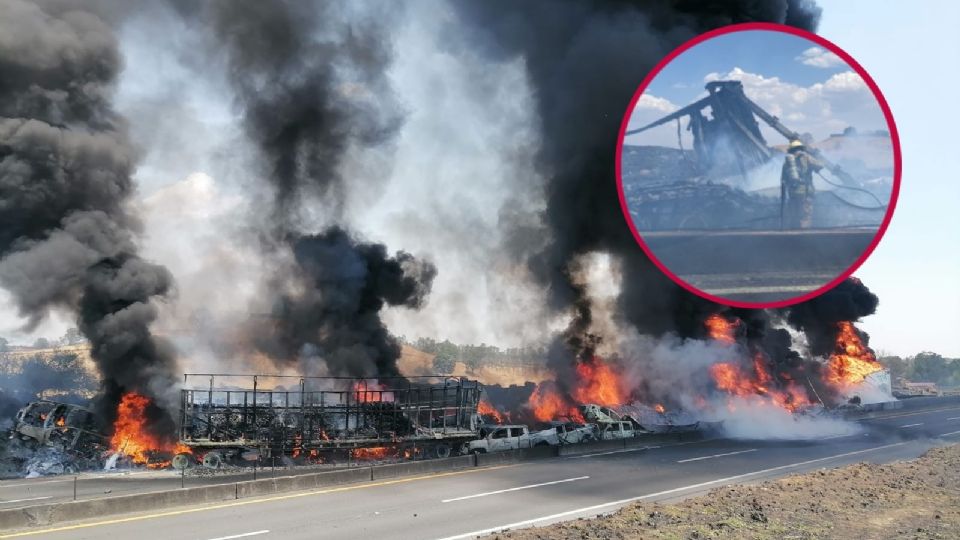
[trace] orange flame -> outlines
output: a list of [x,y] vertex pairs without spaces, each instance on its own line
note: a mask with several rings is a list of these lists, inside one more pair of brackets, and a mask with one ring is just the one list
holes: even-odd
[[373,447],[369,448],[357,448],[352,450],[351,453],[352,458],[362,460],[379,460],[384,459],[392,455],[395,451],[395,449],[390,447]]
[[655,404],[654,409],[659,413],[663,414],[666,410],[663,404],[657,403],[659,404]]
[[532,412],[535,419],[542,422],[550,421],[564,416],[568,416],[575,421],[582,422],[583,418],[579,410],[575,405],[568,403],[566,399],[559,393],[553,385],[538,384],[528,400],[528,405]]
[[786,384],[784,389],[773,388],[773,379],[765,365],[764,357],[759,353],[754,356],[753,363],[753,373],[746,372],[735,364],[727,362],[718,363],[710,366],[709,371],[718,389],[723,391],[733,396],[745,397],[752,396],[760,396],[776,406],[792,411],[811,403],[803,389],[791,383]]
[[146,410],[150,403],[149,398],[133,392],[129,392],[123,395],[117,409],[117,418],[114,423],[114,432],[110,442],[112,451],[130,457],[133,462],[139,464],[145,464],[150,468],[161,468],[169,465],[171,461],[151,461],[151,453],[158,452],[173,454],[183,452],[190,453],[192,449],[182,444],[162,441],[146,429],[147,422]]
[[393,393],[385,391],[388,387],[375,381],[358,381],[353,384],[354,400],[360,403],[377,402],[394,402]]
[[827,382],[840,386],[846,386],[861,382],[870,374],[882,370],[882,366],[877,362],[874,353],[863,342],[857,330],[851,322],[841,321],[838,325],[838,332],[835,343],[835,351],[828,361],[825,377]]
[[481,399],[478,406],[478,414],[492,418],[496,424],[503,424],[505,414],[494,408],[486,399]]
[[571,390],[569,399],[562,395],[553,384],[538,384],[527,403],[536,420],[543,422],[565,417],[577,422],[585,422],[578,406],[589,403],[604,406],[619,406],[629,401],[629,394],[623,387],[618,373],[615,367],[594,356],[591,360],[577,364],[576,369],[578,377],[577,386]]
[[740,323],[739,320],[730,321],[719,314],[711,314],[704,322],[710,338],[717,341],[727,344],[733,344],[736,339],[736,333]]
[[302,451],[302,440],[303,438],[301,433],[297,433],[294,437],[294,444],[292,450],[292,457],[296,458],[299,457]]
[[627,393],[623,391],[618,375],[611,366],[604,362],[599,358],[595,357],[591,362],[584,362],[577,365],[576,370],[579,376],[579,383],[573,392],[573,397],[579,404],[594,403],[603,406],[615,406],[625,404],[628,400]]
[[59,417],[55,422],[56,426],[60,427],[64,427],[65,425],[65,418],[63,417]]

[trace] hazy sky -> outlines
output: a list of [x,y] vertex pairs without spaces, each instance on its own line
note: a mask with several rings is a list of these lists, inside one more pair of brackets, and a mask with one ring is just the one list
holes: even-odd
[[960,85],[960,75],[955,68],[960,60],[960,35],[955,28],[960,15],[960,3],[945,0],[924,2],[922,10],[901,2],[869,0],[821,0],[823,19],[818,33],[841,47],[861,63],[879,85],[893,111],[902,141],[903,175],[899,202],[889,229],[871,258],[856,273],[881,299],[877,314],[865,319],[863,326],[870,334],[872,347],[902,356],[929,350],[960,358],[960,182],[957,177],[960,170],[960,136],[956,129],[958,114],[956,90]]

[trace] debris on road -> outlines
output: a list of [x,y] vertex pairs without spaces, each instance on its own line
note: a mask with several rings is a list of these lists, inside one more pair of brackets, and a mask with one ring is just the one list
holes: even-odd
[[960,444],[932,449],[916,460],[880,465],[866,463],[790,476],[756,485],[722,487],[705,495],[674,504],[646,502],[633,504],[610,515],[534,528],[498,533],[490,538],[520,540],[545,539],[658,539],[745,538],[779,540],[784,538],[799,539],[856,538],[885,539],[913,538],[926,539],[956,538],[960,525]]

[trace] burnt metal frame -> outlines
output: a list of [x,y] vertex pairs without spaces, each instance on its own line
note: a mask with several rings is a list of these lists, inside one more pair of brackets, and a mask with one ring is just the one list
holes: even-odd
[[[473,438],[476,434],[478,406],[482,389],[480,383],[465,378],[441,377],[377,378],[375,388],[371,379],[346,377],[310,377],[282,375],[216,374],[185,374],[180,406],[179,425],[179,440],[188,446],[202,448],[270,448],[272,453],[295,454],[317,450],[379,446],[393,443]],[[252,388],[216,388],[216,377],[242,377],[252,379]],[[296,380],[299,387],[296,391],[260,388],[262,379]],[[203,388],[189,388],[190,378],[205,377],[209,383]]]
[[[710,106],[715,120],[721,120],[731,127],[733,132],[739,134],[739,144],[734,148],[742,174],[745,174],[744,158],[748,159],[751,167],[763,163],[771,158],[772,154],[759,130],[759,124],[753,116],[757,117],[789,141],[801,139],[801,134],[786,127],[779,118],[769,113],[746,96],[741,81],[711,81],[705,85],[708,95],[701,99],[642,127],[626,131],[624,135],[633,135],[686,116],[690,117],[688,128],[693,134],[695,151],[701,161],[707,161],[707,154],[703,145],[709,144],[704,129],[704,119],[701,115],[701,111]],[[838,177],[844,185],[854,187],[861,184],[838,165],[831,162],[816,148],[808,147],[807,151],[823,164],[825,168]]]

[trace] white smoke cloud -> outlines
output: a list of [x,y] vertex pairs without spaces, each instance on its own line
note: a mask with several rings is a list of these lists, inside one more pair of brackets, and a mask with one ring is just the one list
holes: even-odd
[[797,414],[776,406],[758,396],[749,397],[731,397],[721,400],[715,400],[712,409],[702,417],[707,421],[721,422],[721,429],[725,435],[731,438],[748,439],[759,439],[802,440],[853,435],[861,432],[862,428],[854,422],[828,416]]
[[[344,175],[354,186],[371,186],[347,193],[347,221],[363,240],[386,243],[390,251],[404,250],[433,261],[440,269],[427,305],[421,312],[392,307],[383,314],[386,324],[397,336],[447,338],[463,343],[491,343],[502,347],[540,343],[564,322],[547,321],[541,293],[531,283],[518,252],[546,239],[538,232],[542,182],[532,168],[538,142],[533,97],[521,62],[494,65],[468,48],[450,43],[449,29],[460,23],[439,1],[412,5],[396,24],[390,82],[403,105],[404,123],[391,148],[349,149],[343,164]],[[182,359],[188,363],[214,366],[220,354],[194,332],[197,320],[204,320],[221,332],[245,318],[268,312],[272,306],[254,304],[254,288],[269,266],[281,263],[263,260],[251,221],[266,213],[254,154],[246,143],[222,66],[209,62],[202,65],[190,51],[204,47],[203,39],[164,7],[154,7],[135,13],[123,28],[122,43],[128,66],[119,88],[118,103],[144,153],[136,178],[142,189],[139,204],[144,217],[143,243],[147,256],[168,265],[177,283],[177,295],[163,309],[160,330],[178,338]],[[318,229],[332,219],[328,208],[310,208],[308,225]],[[349,16],[363,19],[373,7],[358,5]],[[505,236],[519,223],[531,232],[526,236]],[[362,85],[348,89],[366,100]]]
[[[460,23],[439,1],[410,4],[403,20],[397,22],[393,64],[389,73],[392,86],[405,108],[405,121],[392,152],[392,173],[379,193],[351,193],[350,225],[366,237],[431,260],[439,267],[427,305],[422,310],[388,309],[384,318],[392,332],[410,338],[425,336],[462,343],[487,343],[505,347],[539,342],[551,333],[545,325],[542,295],[532,286],[516,250],[544,240],[540,235],[507,237],[517,223],[538,229],[537,211],[542,207],[541,181],[532,166],[538,144],[533,96],[521,61],[494,65],[469,48],[450,42],[450,30]],[[359,170],[372,152],[360,154],[348,164],[350,171]]]
[[740,344],[728,345],[717,341],[682,339],[670,335],[659,338],[640,335],[629,329],[620,329],[619,354],[626,369],[625,377],[628,388],[643,388],[657,400],[679,405],[682,410],[703,421],[717,423],[727,437],[750,439],[807,439],[851,435],[859,432],[859,427],[854,423],[819,413],[820,409],[814,407],[809,414],[794,414],[761,395],[739,396],[725,395],[714,390],[709,367],[719,363],[730,363],[741,365],[749,353]]

